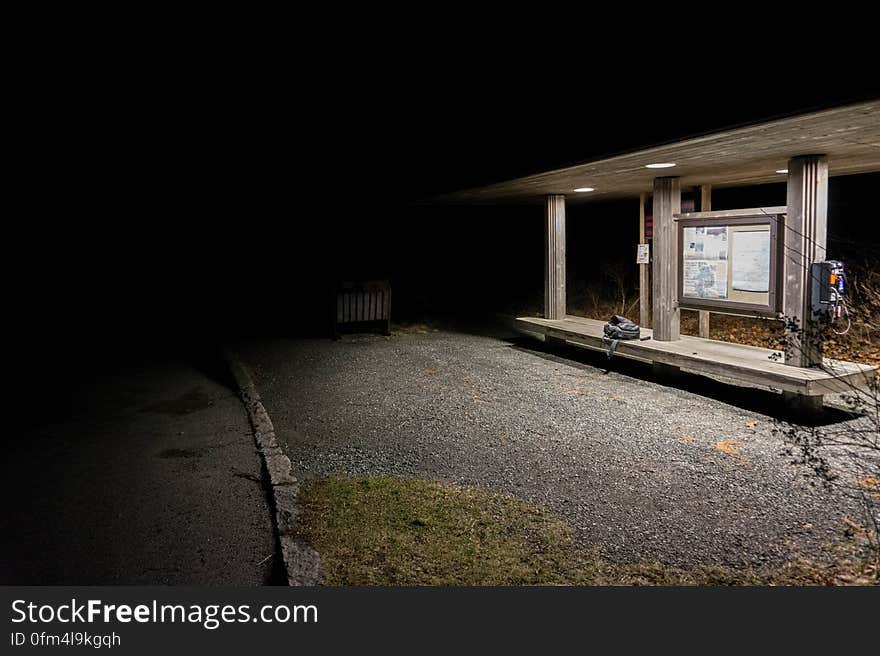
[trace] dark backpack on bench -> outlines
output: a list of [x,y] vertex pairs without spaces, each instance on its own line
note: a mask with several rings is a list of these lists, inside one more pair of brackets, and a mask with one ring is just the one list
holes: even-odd
[[608,352],[608,358],[610,359],[617,347],[619,340],[640,339],[640,327],[631,321],[619,315],[614,315],[604,327],[604,334],[606,339],[611,341]]
[[640,336],[640,327],[636,324],[626,318],[619,315],[614,315],[604,327],[604,333],[607,338],[612,339],[638,339]]

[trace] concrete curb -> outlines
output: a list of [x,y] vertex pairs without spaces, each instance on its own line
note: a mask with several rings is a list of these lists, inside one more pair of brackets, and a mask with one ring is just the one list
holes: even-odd
[[245,366],[234,352],[227,348],[221,348],[238,388],[240,396],[247,410],[255,441],[266,471],[273,505],[273,518],[288,584],[292,586],[313,585],[322,583],[320,557],[309,545],[294,536],[294,527],[299,514],[297,498],[301,483],[291,474],[291,463],[278,444],[273,425],[250,375]]

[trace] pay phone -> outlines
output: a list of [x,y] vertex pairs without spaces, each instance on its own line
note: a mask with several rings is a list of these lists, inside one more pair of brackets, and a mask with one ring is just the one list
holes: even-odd
[[[811,317],[813,321],[831,325],[835,333],[844,334],[849,330],[849,321],[845,298],[846,279],[844,266],[842,262],[834,260],[830,260],[811,264]],[[844,317],[847,321],[847,327],[841,333],[834,329]]]

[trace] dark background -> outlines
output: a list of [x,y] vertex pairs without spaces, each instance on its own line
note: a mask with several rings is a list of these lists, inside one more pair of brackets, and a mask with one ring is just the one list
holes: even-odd
[[[327,334],[329,292],[339,279],[391,278],[394,291],[394,319],[409,320],[526,307],[538,300],[542,283],[541,205],[460,207],[432,204],[435,195],[738,125],[880,96],[876,82],[840,83],[829,77],[806,85],[768,75],[762,82],[740,63],[706,78],[685,74],[666,90],[628,74],[541,75],[540,67],[522,68],[502,53],[485,59],[409,62],[405,52],[351,59],[329,73],[293,56],[290,68],[211,60],[156,68],[148,59],[113,75],[59,62],[40,83],[49,96],[32,104],[33,119],[20,133],[30,145],[16,173],[24,201],[7,225],[4,265],[11,366],[63,372],[73,364],[111,358],[155,344],[207,343],[218,336]],[[570,278],[589,279],[610,263],[634,259],[638,204],[627,201],[569,205]],[[872,257],[878,237],[873,196],[877,175],[831,180],[832,256]],[[784,184],[741,190],[716,190],[714,209],[784,203]]]
[[[31,25],[12,19],[4,91],[8,143],[3,246],[3,394],[11,421],[5,428],[4,516],[7,542],[61,562],[110,533],[130,537],[155,518],[112,514],[116,503],[143,494],[138,480],[124,481],[113,459],[131,464],[152,434],[129,442],[104,430],[142,406],[125,398],[142,378],[146,396],[151,369],[192,370],[227,383],[214,345],[218,337],[328,335],[329,294],[339,279],[390,278],[394,290],[393,319],[419,321],[459,319],[494,311],[524,311],[541,301],[542,206],[446,207],[430,203],[436,195],[738,125],[880,96],[872,33],[865,54],[855,52],[857,17],[847,17],[845,58],[829,62],[831,28],[825,12],[800,31],[787,16],[785,31],[770,27],[763,14],[741,11],[748,25],[730,44],[729,61],[707,61],[708,46],[717,49],[719,17],[665,10],[678,28],[663,32],[644,8],[624,7],[625,19],[607,23],[592,4],[592,16],[542,16],[532,7],[499,10],[485,25],[443,6],[408,8],[332,5],[332,16],[315,18],[306,6],[286,7],[286,16],[246,17],[240,8],[199,8],[189,17],[183,8],[139,7],[137,17],[106,10],[43,8]],[[636,202],[569,205],[569,273],[574,282],[601,278],[605,269],[625,261],[635,274]],[[876,175],[831,182],[832,256],[876,258]],[[715,208],[784,203],[782,184],[747,190],[715,192]],[[157,479],[170,495],[193,478]],[[518,31],[503,21],[515,13],[527,24]],[[196,494],[178,499],[187,509],[198,508]],[[755,51],[759,61],[749,62],[742,51]],[[106,550],[126,543],[110,537]]]

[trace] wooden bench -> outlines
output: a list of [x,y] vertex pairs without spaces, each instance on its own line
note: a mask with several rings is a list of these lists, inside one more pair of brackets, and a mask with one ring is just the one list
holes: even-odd
[[342,282],[337,289],[334,308],[333,333],[334,339],[338,339],[343,332],[357,332],[379,328],[384,335],[390,335],[391,286],[388,280],[375,280],[358,282]]
[[[864,388],[875,378],[877,368],[862,364],[826,359],[823,368],[800,368],[783,364],[781,352],[763,348],[682,335],[680,340],[665,342],[650,340],[620,340],[615,355],[675,367],[702,374],[715,375],[748,385],[768,387],[805,396],[818,396],[848,391],[855,387]],[[515,322],[518,329],[527,333],[558,339],[575,345],[607,352],[609,345],[602,330],[605,322],[568,315],[560,320],[526,317],[517,318]],[[642,336],[652,336],[652,330],[642,328]]]

